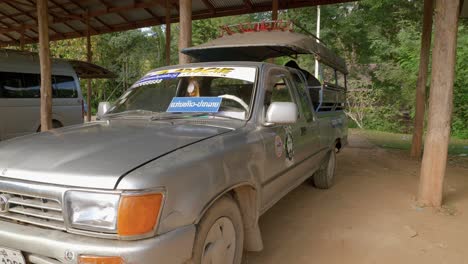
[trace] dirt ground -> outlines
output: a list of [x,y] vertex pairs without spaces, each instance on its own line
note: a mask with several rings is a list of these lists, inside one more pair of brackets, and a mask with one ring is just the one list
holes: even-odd
[[403,151],[382,149],[374,146],[361,136],[355,134],[350,136],[350,145],[338,155],[336,184],[331,190],[318,190],[305,183],[288,195],[261,217],[260,224],[265,246],[264,251],[257,253],[246,253],[243,264],[270,264],[279,263],[294,264],[317,263],[323,264],[330,263],[364,264],[371,263],[438,263],[468,263],[468,158],[451,159],[447,171],[445,190],[445,207],[441,210],[417,207],[415,201],[417,191],[419,163],[410,159],[408,154]]

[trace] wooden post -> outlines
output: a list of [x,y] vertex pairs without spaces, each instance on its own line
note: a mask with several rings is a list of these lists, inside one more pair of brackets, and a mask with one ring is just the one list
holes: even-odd
[[[279,0],[273,0],[272,5],[272,15],[271,19],[274,21],[278,20],[278,14],[279,4]],[[266,61],[269,63],[275,64],[275,60],[274,58],[270,58]]]
[[180,52],[183,49],[191,46],[192,38],[192,0],[179,0],[180,18],[180,25],[179,48],[179,64],[183,64],[190,63],[191,60],[189,56],[185,55]]
[[433,53],[432,58],[432,73],[430,94],[428,116],[428,127],[421,169],[418,202],[423,206],[440,207],[442,203],[443,185],[446,167],[448,146],[450,135],[451,116],[453,105],[453,89],[455,74],[456,50],[459,9],[460,1],[446,0],[436,0],[435,11],[435,36]]
[[24,27],[21,31],[20,44],[20,50],[23,51],[24,51],[25,45],[25,31]]
[[[87,121],[90,122],[91,120],[92,113],[91,112],[91,106],[92,88],[92,84],[91,79],[87,79]],[[92,61],[92,51],[91,42],[90,29],[89,18],[88,16],[86,20],[87,28],[87,62],[91,63]]]
[[420,61],[416,92],[416,109],[414,121],[414,127],[410,157],[419,159],[422,152],[422,140],[424,128],[424,121],[426,97],[427,73],[428,75],[429,57],[430,53],[433,18],[433,0],[425,0],[424,3],[423,27],[422,31],[421,42]]
[[278,20],[278,14],[279,4],[279,0],[273,0],[272,7],[272,20]]
[[165,14],[166,31],[166,35],[165,39],[166,41],[165,46],[165,55],[166,65],[170,65],[171,64],[170,59],[171,61],[171,9],[170,0],[166,0],[166,4],[165,9],[166,7]]
[[48,10],[48,0],[37,0],[38,34],[39,32],[39,53],[40,61],[41,83],[41,104],[40,108],[41,122],[41,131],[46,131],[52,128],[52,93],[51,70],[51,64],[49,42]]

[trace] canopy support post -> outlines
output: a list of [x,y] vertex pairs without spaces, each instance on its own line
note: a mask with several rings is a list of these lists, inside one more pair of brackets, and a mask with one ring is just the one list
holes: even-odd
[[453,105],[453,89],[455,74],[456,51],[459,9],[460,1],[446,0],[436,0],[435,11],[435,36],[432,60],[432,72],[428,116],[428,127],[421,169],[418,199],[418,203],[422,206],[441,207],[443,196],[443,185],[446,168],[448,147],[450,136],[451,117]]
[[272,5],[272,20],[274,21],[278,20],[278,14],[279,4],[279,0],[273,0]]
[[52,86],[51,65],[49,41],[48,0],[37,0],[37,14],[38,22],[39,44],[40,71],[41,75],[41,86],[40,90],[41,92],[40,105],[41,125],[41,131],[49,131],[52,127]]
[[180,25],[179,48],[179,64],[186,64],[191,62],[190,56],[181,53],[182,50],[191,46],[192,38],[192,0],[179,0],[180,4],[179,8],[180,10]]
[[20,50],[23,51],[24,51],[25,45],[25,30],[23,29],[21,30],[20,45]]
[[434,0],[424,0],[424,11],[423,26],[421,40],[420,60],[416,91],[416,101],[414,125],[410,157],[419,159],[421,157],[422,149],[422,142],[424,127],[425,106],[426,100],[426,90],[428,71],[431,41],[433,18],[433,6]]
[[170,0],[166,0],[165,13],[166,32],[165,43],[165,57],[166,65],[170,65],[171,63],[171,7]]
[[[91,112],[91,105],[92,87],[92,83],[91,79],[87,79],[87,121],[90,122],[92,117]],[[87,43],[87,62],[91,63],[92,61],[92,48],[91,44],[90,27],[89,17],[88,15],[86,20],[87,30],[87,34],[86,39]]]

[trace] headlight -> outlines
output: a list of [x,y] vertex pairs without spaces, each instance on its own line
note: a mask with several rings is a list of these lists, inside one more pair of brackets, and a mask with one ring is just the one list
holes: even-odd
[[121,236],[132,236],[143,235],[153,231],[157,225],[163,201],[163,195],[159,193],[99,193],[83,191],[68,191],[65,195],[65,203],[68,222],[72,228],[82,230],[91,231],[114,234]]

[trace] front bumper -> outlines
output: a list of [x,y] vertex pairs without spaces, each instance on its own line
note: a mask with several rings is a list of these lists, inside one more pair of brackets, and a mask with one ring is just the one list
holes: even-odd
[[[25,256],[27,263],[42,264],[56,264],[67,263],[72,264],[77,263],[78,255],[113,256],[119,256],[123,258],[127,264],[144,264],[148,263],[180,264],[185,262],[191,258],[195,234],[195,225],[183,227],[156,237],[137,241],[123,241],[93,238],[47,229],[30,226],[24,226],[8,222],[0,221],[0,247],[21,250]],[[73,256],[72,260],[69,256]]]

